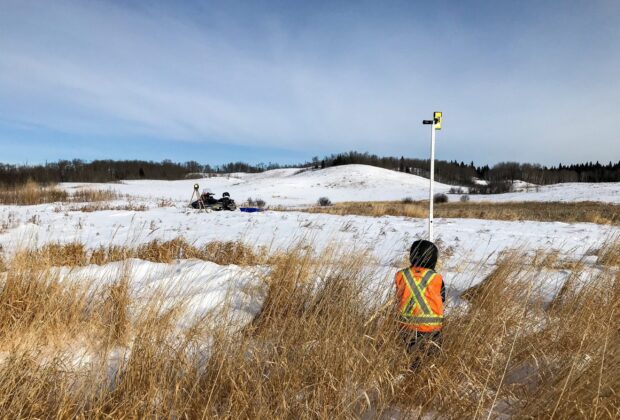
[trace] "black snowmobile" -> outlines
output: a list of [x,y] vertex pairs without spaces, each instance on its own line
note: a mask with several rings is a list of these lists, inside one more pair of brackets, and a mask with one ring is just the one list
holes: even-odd
[[236,210],[236,204],[234,200],[230,198],[230,194],[227,192],[223,192],[222,198],[218,199],[215,198],[213,193],[209,192],[203,192],[198,200],[192,202],[191,205],[194,209],[200,209],[202,208],[217,211],[225,210],[232,211]]

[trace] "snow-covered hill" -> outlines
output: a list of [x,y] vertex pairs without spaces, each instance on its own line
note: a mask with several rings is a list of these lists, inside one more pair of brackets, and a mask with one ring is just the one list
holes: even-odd
[[[332,202],[353,201],[399,200],[405,197],[416,199],[428,199],[428,179],[417,176],[365,165],[347,165],[318,170],[311,170],[294,168],[272,170],[257,174],[238,173],[222,176],[192,180],[170,181],[125,181],[120,184],[94,184],[98,188],[109,188],[132,196],[148,198],[167,198],[175,200],[189,200],[192,193],[193,184],[198,183],[201,189],[208,189],[218,196],[225,191],[229,192],[233,198],[240,202],[250,197],[263,199],[270,205],[287,205],[291,206],[313,204],[321,197],[328,197]],[[451,186],[439,183],[435,183],[436,192],[447,192]],[[72,184],[64,184],[65,188],[72,189],[84,184]]]
[[[198,183],[201,189],[207,189],[219,196],[227,190],[237,202],[242,202],[249,197],[263,199],[270,205],[300,206],[315,204],[319,197],[328,197],[332,202],[355,201],[377,201],[400,200],[408,196],[415,200],[427,199],[429,182],[426,178],[366,165],[345,165],[319,170],[302,169],[296,168],[272,170],[257,174],[237,173],[222,176],[192,180],[166,181],[124,181],[118,184],[85,184],[67,183],[62,185],[69,190],[86,185],[93,187],[115,190],[122,194],[149,199],[168,199],[181,202],[190,200],[194,183]],[[472,201],[596,201],[620,203],[620,183],[571,183],[537,187],[529,185],[520,192],[491,195],[471,195]],[[435,182],[435,191],[439,193],[447,193],[452,186]],[[458,200],[459,195],[452,195],[452,201]]]

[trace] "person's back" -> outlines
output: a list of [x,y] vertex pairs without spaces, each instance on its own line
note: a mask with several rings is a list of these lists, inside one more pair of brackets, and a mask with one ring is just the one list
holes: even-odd
[[410,252],[410,260],[411,266],[398,272],[395,277],[400,330],[410,351],[419,341],[430,341],[438,345],[443,322],[445,291],[442,276],[434,271],[438,257],[438,249],[433,243],[425,240],[418,240],[413,243]]

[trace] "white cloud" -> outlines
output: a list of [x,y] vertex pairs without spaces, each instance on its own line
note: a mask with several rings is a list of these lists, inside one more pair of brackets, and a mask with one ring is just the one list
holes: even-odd
[[[488,51],[489,46],[455,17],[451,28],[436,30],[442,44],[432,61],[428,46],[433,37],[421,19],[387,21],[369,16],[362,21],[345,16],[317,16],[292,22],[276,14],[258,14],[252,27],[243,27],[250,19],[206,9],[207,20],[159,8],[129,7],[99,2],[60,1],[13,1],[3,5],[0,20],[0,119],[43,126],[69,133],[124,135],[129,133],[190,142],[224,142],[311,151],[335,152],[352,148],[390,154],[425,153],[426,132],[419,121],[436,108],[444,110],[447,119],[441,151],[469,161],[507,160],[514,156],[527,160],[552,161],[563,159],[583,160],[575,149],[595,132],[598,140],[591,143],[588,153],[599,154],[614,145],[620,122],[612,117],[620,111],[618,75],[603,71],[597,73],[611,82],[602,88],[583,81],[598,68],[590,66],[567,78],[544,71],[549,62],[557,70],[571,63],[564,54],[539,57],[536,52],[549,52],[549,45],[536,49],[537,39],[521,39],[510,52]],[[609,120],[595,128],[579,119],[599,116],[598,106]],[[545,141],[544,157],[534,149]],[[609,65],[618,64],[618,57],[608,57]]]

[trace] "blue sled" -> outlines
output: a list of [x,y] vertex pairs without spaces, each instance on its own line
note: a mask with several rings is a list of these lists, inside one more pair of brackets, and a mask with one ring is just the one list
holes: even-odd
[[242,212],[244,212],[251,213],[263,211],[259,208],[253,207],[241,207],[240,210]]

